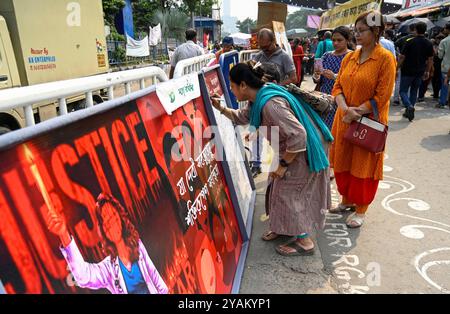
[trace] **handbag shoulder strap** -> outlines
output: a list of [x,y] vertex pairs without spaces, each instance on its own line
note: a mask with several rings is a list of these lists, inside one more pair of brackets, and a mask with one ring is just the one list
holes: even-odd
[[373,98],[369,100],[370,102],[372,107],[373,113],[375,120],[379,121],[379,113],[377,105],[377,103]]

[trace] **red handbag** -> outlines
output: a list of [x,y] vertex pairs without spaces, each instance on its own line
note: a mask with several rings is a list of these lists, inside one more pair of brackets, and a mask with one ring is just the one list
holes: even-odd
[[355,145],[360,147],[373,153],[379,153],[384,151],[388,132],[388,126],[380,122],[379,121],[379,115],[376,101],[372,98],[370,101],[373,110],[374,120],[365,115],[361,117],[360,121],[354,121],[351,123],[344,136],[344,139]]

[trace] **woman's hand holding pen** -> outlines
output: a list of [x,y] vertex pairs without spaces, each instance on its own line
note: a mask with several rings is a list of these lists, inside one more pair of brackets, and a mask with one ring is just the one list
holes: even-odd
[[222,107],[221,102],[221,97],[216,93],[210,97],[213,107],[220,111],[221,111]]

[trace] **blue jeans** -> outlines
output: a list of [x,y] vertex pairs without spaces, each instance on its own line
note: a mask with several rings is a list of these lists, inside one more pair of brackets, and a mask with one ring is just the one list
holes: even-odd
[[399,69],[398,71],[395,84],[394,95],[394,101],[400,101],[400,93],[399,95],[400,90],[401,72]]
[[253,141],[252,142],[252,148],[251,150],[252,154],[251,159],[252,167],[256,167],[257,168],[261,167],[262,162],[261,161],[261,154],[263,142],[263,137],[259,135],[259,131],[257,134],[257,139]]
[[[403,103],[406,108],[409,107],[414,107],[415,104],[417,100],[419,88],[420,88],[422,81],[422,76],[410,76],[402,75],[400,85],[400,96]],[[408,92],[409,90],[409,94],[408,96]]]
[[442,83],[440,95],[440,102],[439,100],[440,105],[446,105],[447,103],[449,89],[449,85],[448,84],[444,84],[444,81],[447,73],[442,73],[441,76],[441,81]]

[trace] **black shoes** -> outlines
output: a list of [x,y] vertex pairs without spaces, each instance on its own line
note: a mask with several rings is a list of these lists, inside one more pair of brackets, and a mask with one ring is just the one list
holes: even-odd
[[415,108],[411,107],[407,107],[404,114],[403,113],[403,117],[407,118],[410,122],[414,120],[415,116]]
[[399,100],[395,100],[393,103],[393,106],[399,106],[400,105],[400,101]]
[[252,174],[253,178],[257,177],[258,175],[262,173],[261,167],[256,167],[254,165],[251,169]]

